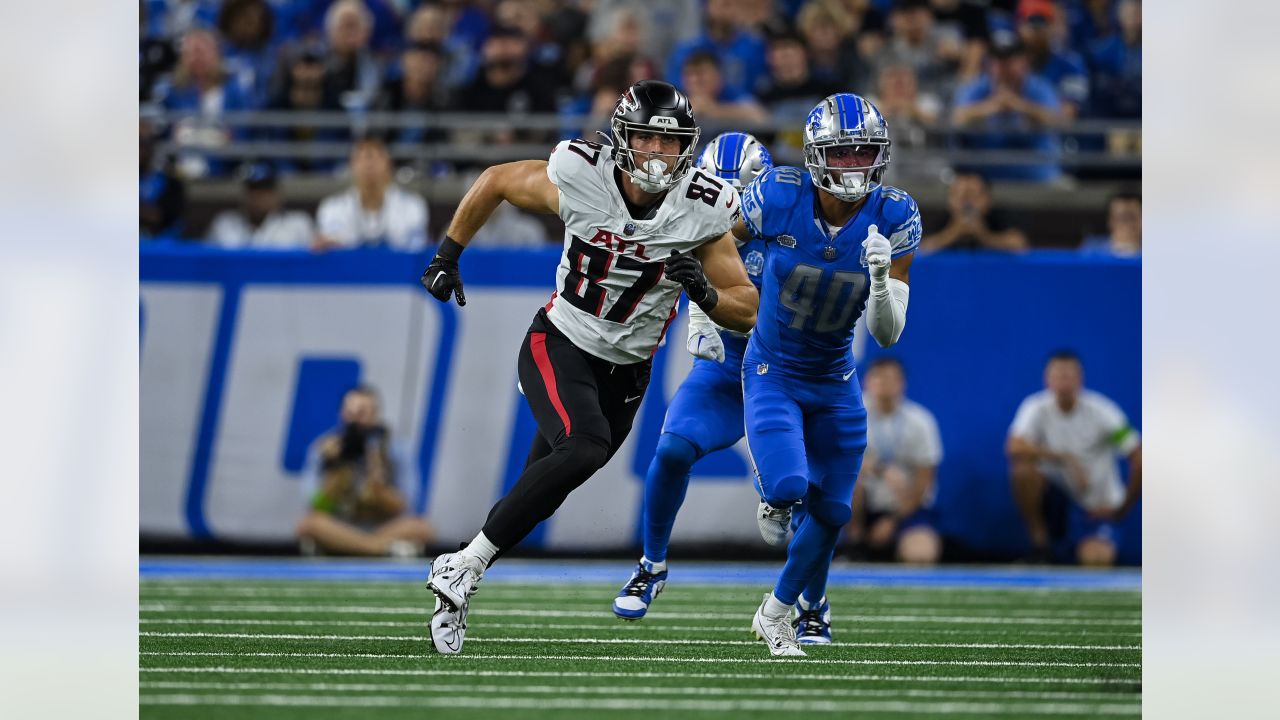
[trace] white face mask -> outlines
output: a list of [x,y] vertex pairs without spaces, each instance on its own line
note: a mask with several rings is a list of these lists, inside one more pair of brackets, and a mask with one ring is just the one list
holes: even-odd
[[667,171],[668,167],[666,163],[659,159],[651,159],[635,170],[633,178],[640,189],[648,193],[658,193],[668,188],[672,183],[672,176]]

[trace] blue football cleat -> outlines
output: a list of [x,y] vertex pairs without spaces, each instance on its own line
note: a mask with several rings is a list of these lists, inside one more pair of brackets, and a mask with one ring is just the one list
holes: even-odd
[[811,605],[802,596],[798,599],[796,607],[798,614],[793,623],[799,643],[803,645],[826,644],[832,644],[830,605],[825,596],[818,602]]
[[668,574],[665,569],[655,573],[654,565],[646,560],[642,559],[630,579],[623,587],[613,602],[613,611],[616,616],[625,620],[637,620],[644,617],[651,602],[665,587]]

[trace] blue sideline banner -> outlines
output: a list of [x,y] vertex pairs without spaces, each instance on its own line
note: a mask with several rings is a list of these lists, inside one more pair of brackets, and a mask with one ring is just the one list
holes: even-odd
[[[305,504],[302,476],[308,445],[336,422],[340,393],[358,381],[373,384],[380,392],[384,417],[410,458],[400,483],[446,544],[472,537],[494,502],[517,478],[536,428],[516,386],[516,354],[531,318],[551,294],[558,251],[472,250],[461,261],[469,302],[465,308],[438,303],[417,286],[426,256],[371,251],[326,254],[225,252],[200,248],[143,248],[141,255],[141,531],[146,535],[244,541],[287,541]],[[1039,252],[1030,256],[960,255],[919,258],[912,268],[912,300],[907,331],[892,352],[907,365],[910,397],[934,411],[945,446],[938,497],[943,532],[977,550],[1013,554],[1027,541],[1009,494],[1003,455],[1004,434],[1020,399],[1041,387],[1042,361],[1055,347],[1072,346],[1085,358],[1087,385],[1113,398],[1140,429],[1140,263]],[[603,550],[630,547],[638,541],[643,478],[670,398],[692,364],[683,343],[686,316],[683,310],[655,358],[654,378],[631,437],[604,471],[574,493],[557,515],[536,529],[527,544],[554,550]],[[745,443],[700,461],[673,537],[674,543],[758,541]],[[1125,523],[1123,555],[1133,563],[1140,557],[1140,520]],[[867,360],[882,351],[860,338]]]

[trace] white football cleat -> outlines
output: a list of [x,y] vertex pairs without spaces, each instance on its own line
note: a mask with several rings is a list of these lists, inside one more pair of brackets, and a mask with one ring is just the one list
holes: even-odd
[[456,654],[460,652],[463,646],[466,631],[467,606],[465,602],[460,611],[453,611],[437,596],[435,600],[435,607],[430,623],[430,631],[432,643],[435,650],[442,654]]
[[450,553],[437,556],[432,562],[428,588],[449,607],[452,612],[464,611],[470,596],[473,595],[485,569],[484,564],[478,559],[459,553]]
[[800,646],[794,628],[791,623],[789,611],[780,616],[775,617],[765,614],[765,606],[770,596],[766,594],[753,619],[752,628],[756,637],[765,641],[769,648],[771,655],[775,657],[790,657],[807,655]]
[[790,531],[792,512],[791,507],[781,508],[775,508],[765,501],[761,500],[757,513],[758,526],[762,539],[770,546],[778,547],[786,545]]

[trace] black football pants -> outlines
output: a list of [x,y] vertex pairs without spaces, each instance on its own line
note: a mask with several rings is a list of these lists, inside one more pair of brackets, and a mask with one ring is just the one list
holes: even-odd
[[650,379],[651,360],[619,366],[580,350],[553,325],[543,310],[538,311],[518,355],[518,373],[523,392],[539,427],[521,476],[509,492],[492,507],[483,530],[486,537],[500,549],[499,556],[525,538],[542,521],[551,516],[573,490],[580,486],[607,462],[627,438]]

